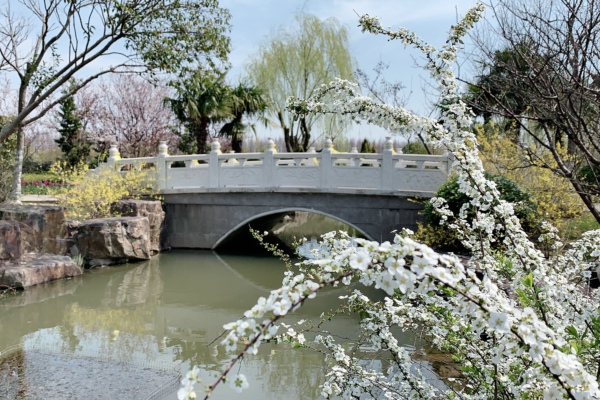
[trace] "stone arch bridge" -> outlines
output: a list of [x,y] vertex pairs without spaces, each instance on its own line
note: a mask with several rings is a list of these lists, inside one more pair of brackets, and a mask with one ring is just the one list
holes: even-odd
[[423,204],[417,200],[431,198],[439,186],[446,181],[450,166],[449,155],[414,155],[396,154],[388,137],[383,153],[379,154],[342,153],[334,150],[329,139],[319,154],[312,149],[305,153],[276,153],[274,143],[270,140],[264,153],[221,153],[219,142],[213,141],[211,154],[201,155],[168,155],[166,144],[160,143],[158,156],[152,157],[120,159],[116,147],[111,148],[109,160],[101,167],[125,170],[133,165],[153,165],[157,170],[158,183],[166,208],[169,244],[174,248],[213,249],[233,232],[256,219],[267,215],[298,210],[324,214],[348,224],[369,238],[377,241],[392,240],[394,231],[404,227],[415,229]]

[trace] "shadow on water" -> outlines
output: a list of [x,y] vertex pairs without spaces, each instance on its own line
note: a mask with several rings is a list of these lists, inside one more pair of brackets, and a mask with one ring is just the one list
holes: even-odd
[[354,237],[365,237],[358,230],[339,220],[323,214],[304,211],[286,211],[260,217],[241,227],[227,236],[218,246],[216,250],[219,254],[236,254],[268,256],[269,252],[265,250],[251,234],[251,229],[261,233],[268,232],[265,241],[278,246],[289,254],[293,253],[293,244],[302,238],[319,238],[322,234],[332,231],[343,231]]

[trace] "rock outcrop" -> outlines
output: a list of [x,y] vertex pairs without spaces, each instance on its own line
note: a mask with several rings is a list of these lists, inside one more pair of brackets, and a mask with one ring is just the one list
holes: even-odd
[[17,260],[12,260],[0,265],[0,286],[15,288],[26,288],[35,285],[54,280],[78,276],[82,274],[82,270],[70,257],[50,254],[40,254],[30,253],[24,255]]
[[124,263],[131,261],[149,259],[152,253],[148,217],[119,217],[115,218],[96,219],[84,221],[77,225],[73,234],[73,246],[70,251],[72,255],[81,255],[86,266],[92,267]]
[[14,221],[10,221],[0,220],[0,260],[15,259],[19,258],[21,255],[21,238],[19,224]]
[[66,230],[63,208],[59,206],[25,205],[0,205],[0,220],[7,220],[14,221],[19,224],[21,244],[20,254],[30,253],[28,252],[58,254],[63,255],[67,253],[65,244]]
[[152,201],[144,200],[131,199],[119,201],[114,207],[115,212],[124,217],[147,217],[149,223],[150,233],[150,249],[152,254],[156,254],[164,250],[168,249],[167,238],[165,226],[165,214],[160,201]]

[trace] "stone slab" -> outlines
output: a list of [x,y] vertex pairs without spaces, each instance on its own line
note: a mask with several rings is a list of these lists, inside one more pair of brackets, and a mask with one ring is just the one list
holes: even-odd
[[5,204],[0,206],[0,220],[11,220],[17,222],[20,228],[21,244],[21,254],[30,252],[60,254],[66,254],[66,229],[63,208],[59,206],[39,205],[13,205]]
[[74,245],[71,249],[73,255],[80,254],[83,258],[85,265],[91,267],[124,263],[134,260],[145,260],[150,259],[151,254],[150,237],[150,229],[147,217],[117,217],[115,218],[94,219],[81,222],[77,227],[73,237]]
[[82,275],[82,270],[70,257],[50,254],[40,254],[31,253],[23,255],[19,260],[12,260],[0,265],[0,286],[16,288],[25,288],[54,280],[67,278]]
[[19,225],[17,222],[13,221],[0,220],[0,260],[17,259],[21,256],[21,237]]

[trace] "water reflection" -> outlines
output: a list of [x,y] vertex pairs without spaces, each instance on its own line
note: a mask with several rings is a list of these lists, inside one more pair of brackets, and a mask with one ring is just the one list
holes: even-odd
[[[109,359],[139,363],[180,365],[182,373],[195,364],[200,365],[209,384],[230,358],[218,344],[223,324],[237,319],[261,296],[268,296],[269,292],[280,285],[284,268],[278,260],[268,257],[217,256],[211,252],[195,251],[177,251],[160,255],[142,264],[92,270],[81,278],[42,285],[0,300],[0,349],[19,344],[56,349],[66,353],[101,356]],[[252,399],[276,398],[301,399],[318,397],[318,384],[323,378],[323,360],[315,353],[291,349],[288,345],[264,345],[257,356],[248,358],[240,368],[253,383],[243,398]],[[305,305],[285,322],[289,324],[301,319],[317,319],[322,312],[336,307],[345,289],[333,289]],[[351,316],[341,316],[326,328],[332,332],[351,337],[357,322]],[[231,392],[226,388],[216,392],[214,398],[230,398]],[[409,344],[414,339],[408,336],[400,339]]]

